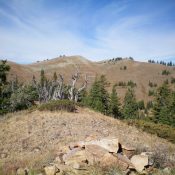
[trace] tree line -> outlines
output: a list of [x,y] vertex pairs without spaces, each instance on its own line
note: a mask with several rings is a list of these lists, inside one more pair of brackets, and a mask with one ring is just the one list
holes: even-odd
[[148,62],[149,63],[155,63],[167,66],[175,66],[175,64],[171,61],[167,62],[163,61],[157,61],[149,59]]

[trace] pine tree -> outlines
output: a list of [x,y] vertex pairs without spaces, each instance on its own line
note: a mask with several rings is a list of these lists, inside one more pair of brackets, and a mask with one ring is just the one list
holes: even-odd
[[7,60],[1,60],[0,67],[0,86],[6,83],[7,79],[7,73],[9,72],[10,68],[9,64],[8,66],[7,64]]
[[97,77],[96,79],[92,86],[91,90],[90,91],[88,101],[88,105],[95,110],[102,112],[104,114],[108,114],[109,110],[109,95],[106,89],[106,88],[108,85],[109,84],[106,79],[104,75],[103,75],[98,79]]
[[172,92],[168,85],[164,83],[160,88],[158,88],[155,98],[154,103],[153,109],[154,119],[155,122],[157,123],[161,122],[160,123],[171,125],[175,125],[175,124],[172,123],[173,117],[175,114],[174,107],[175,109],[175,101],[174,92]]
[[117,95],[115,86],[113,86],[111,95],[110,99],[109,110],[109,114],[115,118],[121,118],[120,105],[119,99]]
[[40,79],[41,87],[43,87],[45,82],[46,82],[46,79],[44,70],[42,68],[40,75]]
[[58,77],[57,76],[56,72],[54,72],[53,76],[53,80],[56,81]]
[[171,113],[170,114],[170,119],[169,117],[170,121],[169,119],[169,125],[170,125],[174,127],[175,127],[175,91],[172,92],[171,100],[170,109]]
[[129,88],[127,92],[126,93],[124,100],[123,113],[123,117],[126,119],[133,119],[138,118],[138,106],[136,101],[135,94],[133,89]]
[[8,112],[9,108],[8,106],[9,104],[9,100],[11,93],[11,89],[9,83],[7,81],[7,75],[10,69],[10,67],[11,66],[7,65],[7,61],[5,60],[1,60],[0,63],[0,115],[5,113]]

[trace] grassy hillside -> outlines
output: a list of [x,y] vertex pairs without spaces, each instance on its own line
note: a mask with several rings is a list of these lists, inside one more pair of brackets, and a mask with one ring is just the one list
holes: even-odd
[[[89,83],[88,87],[90,87],[94,80],[97,75],[105,74],[107,78],[111,84],[108,91],[111,91],[112,85],[120,82],[121,81],[126,83],[131,80],[136,84],[135,91],[136,89],[136,96],[138,100],[144,99],[144,101],[148,101],[152,99],[152,97],[148,96],[149,90],[153,90],[155,88],[148,86],[150,81],[158,86],[168,79],[169,83],[171,82],[171,77],[175,77],[175,67],[169,67],[162,65],[158,64],[146,63],[129,60],[122,60],[114,62],[103,61],[99,62],[93,62],[86,59],[80,56],[71,56],[69,57],[61,57],[30,64],[26,65],[20,65],[15,63],[9,62],[11,69],[9,76],[9,79],[17,75],[22,82],[27,82],[31,81],[33,74],[38,78],[40,74],[41,69],[44,69],[47,77],[52,79],[54,71],[58,74],[62,74],[64,77],[66,82],[69,82],[71,76],[75,71],[77,66],[78,66],[83,78],[86,73],[88,76]],[[117,91],[121,99],[124,97],[127,87],[117,86]],[[162,75],[162,70],[167,70],[171,73],[168,75]],[[83,82],[80,80],[80,84]]]
[[18,167],[40,168],[52,161],[63,146],[67,145],[71,142],[83,140],[88,136],[92,135],[98,138],[112,136],[119,138],[119,140],[122,144],[136,148],[137,152],[148,151],[154,151],[159,156],[164,158],[161,164],[168,162],[174,162],[173,155],[175,151],[175,145],[170,143],[167,141],[156,136],[145,133],[132,126],[129,126],[121,121],[103,115],[86,108],[78,108],[77,113],[57,112],[51,112],[43,111],[45,112],[35,111],[23,111],[11,114],[8,114],[0,119],[0,154],[1,152],[0,163],[1,165],[8,173]]

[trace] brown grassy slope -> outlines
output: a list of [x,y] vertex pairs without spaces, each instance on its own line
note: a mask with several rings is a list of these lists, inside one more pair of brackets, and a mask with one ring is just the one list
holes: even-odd
[[52,160],[56,155],[61,148],[71,142],[83,140],[90,135],[96,135],[98,138],[103,137],[113,137],[119,138],[120,142],[125,145],[134,147],[140,150],[155,151],[161,153],[165,156],[165,155],[171,159],[173,159],[173,154],[175,151],[175,145],[172,144],[163,139],[157,137],[140,131],[134,127],[128,126],[122,122],[118,120],[111,118],[95,112],[89,109],[85,109],[79,108],[77,113],[58,112],[41,112],[37,111],[31,112],[25,111],[19,112],[15,114],[8,114],[5,118],[0,120],[0,154],[7,153],[7,158],[0,159],[0,163],[10,162],[18,165],[18,162],[21,162],[19,166],[40,166]]
[[[109,90],[111,90],[112,85],[117,82],[122,81],[126,82],[131,80],[137,83],[137,87],[135,88],[136,92],[137,99],[144,99],[146,102],[152,98],[148,97],[148,92],[150,88],[148,85],[149,81],[150,81],[159,85],[163,83],[167,79],[171,80],[171,77],[175,77],[175,67],[167,67],[162,65],[156,64],[146,63],[133,61],[129,60],[125,60],[119,61],[115,63],[93,62],[86,59],[80,56],[72,56],[68,57],[61,57],[53,59],[40,62],[27,65],[21,65],[15,64],[10,63],[11,67],[11,73],[18,75],[19,79],[26,82],[31,81],[33,75],[39,77],[40,72],[41,68],[45,70],[47,77],[51,78],[54,72],[60,73],[60,74],[64,75],[66,82],[69,82],[72,74],[76,71],[76,65],[78,66],[82,74],[82,78],[79,84],[80,85],[85,74],[87,74],[89,78],[89,88],[92,83],[97,75],[105,74],[107,78],[111,84]],[[127,89],[127,88],[118,87],[117,90],[122,100]],[[167,76],[162,74],[162,70],[166,70],[170,70],[171,74]],[[120,67],[127,66],[127,70],[121,70]]]

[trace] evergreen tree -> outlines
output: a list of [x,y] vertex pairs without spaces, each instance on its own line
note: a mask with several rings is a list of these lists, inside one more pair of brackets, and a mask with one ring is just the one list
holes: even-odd
[[58,77],[57,76],[56,72],[54,72],[53,76],[53,80],[56,81]]
[[44,70],[42,68],[40,75],[40,79],[41,87],[43,87],[45,82],[46,82],[46,79]]
[[8,112],[9,108],[8,106],[9,104],[9,100],[11,93],[11,89],[9,83],[7,81],[7,75],[10,69],[10,67],[11,66],[7,65],[7,61],[5,60],[1,60],[0,63],[0,115],[4,113]]
[[110,99],[109,110],[109,114],[115,118],[121,118],[120,105],[119,99],[117,95],[115,86],[113,86],[111,95]]
[[169,121],[169,125],[173,126],[174,128],[175,126],[175,91],[173,91],[172,94],[171,98],[170,111],[171,111]]
[[153,109],[154,119],[155,122],[158,123],[160,122],[161,123],[170,125],[175,126],[175,107],[175,92],[172,92],[168,85],[164,83],[160,88],[158,88],[155,98]]
[[92,108],[103,113],[104,114],[108,114],[109,106],[109,95],[106,89],[106,88],[108,85],[109,84],[106,79],[104,75],[103,75],[98,79],[97,77],[96,79],[92,86],[92,87],[89,94],[88,105]]
[[7,64],[7,60],[1,60],[0,67],[0,86],[1,86],[6,83],[7,77],[7,73],[9,72],[10,68],[9,64],[8,66]]
[[135,94],[133,89],[129,88],[127,92],[126,93],[124,100],[123,113],[123,117],[126,119],[133,119],[138,118],[138,106],[136,101]]

